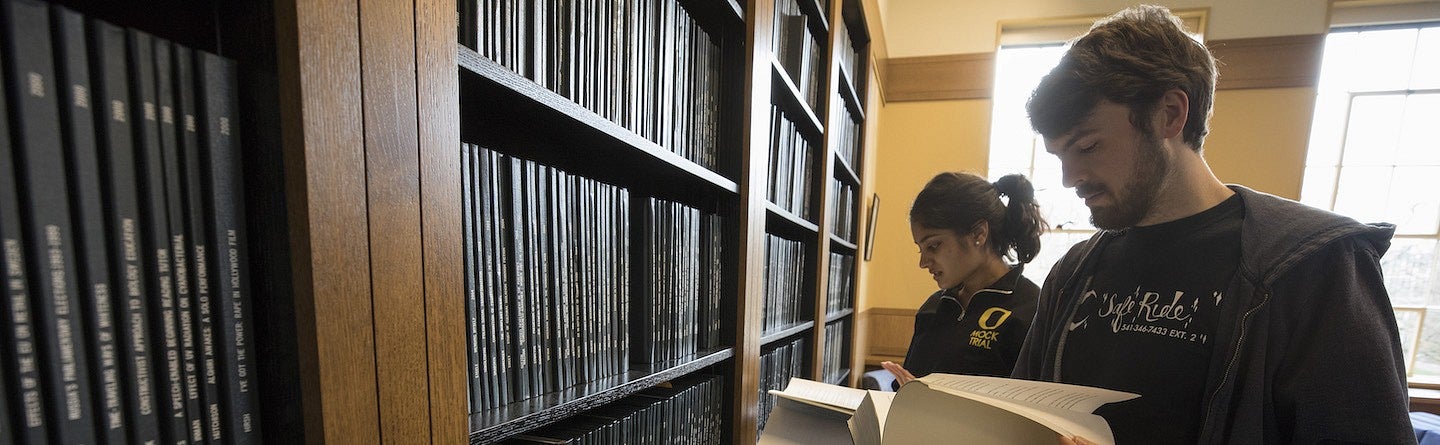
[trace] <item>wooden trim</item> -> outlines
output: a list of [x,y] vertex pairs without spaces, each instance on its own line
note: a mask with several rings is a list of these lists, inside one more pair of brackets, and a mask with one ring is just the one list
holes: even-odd
[[745,73],[742,126],[742,165],[739,184],[738,240],[736,302],[735,348],[731,399],[733,407],[730,443],[751,444],[757,441],[756,427],[759,415],[759,393],[760,353],[764,298],[765,236],[768,170],[769,130],[772,80],[770,51],[772,40],[773,0],[748,0],[745,10],[746,35],[745,66],[749,70]]
[[454,0],[416,0],[415,5],[415,20],[420,186],[427,357],[430,406],[428,411],[432,444],[467,443],[468,437],[465,320],[463,276],[459,165],[459,96],[456,53],[457,31]]
[[882,81],[886,102],[976,99],[983,99],[992,97],[995,62],[995,52],[887,59]]
[[299,373],[307,443],[379,444],[379,414],[378,402],[368,240],[355,234],[367,233],[364,143],[360,83],[359,15],[357,2],[333,0],[317,1],[281,0],[275,6],[281,110],[281,136],[286,178],[286,197],[290,229]]
[[415,300],[423,298],[424,282],[422,263],[419,175],[414,30],[414,8],[411,3],[382,0],[360,0],[360,29],[366,174],[369,221],[370,262],[377,380],[382,441],[405,439],[422,443],[429,441],[429,418],[429,408],[425,348],[425,308]]
[[1261,88],[1313,87],[1317,85],[1323,52],[1324,34],[1283,36],[1211,41],[1207,43],[1218,62],[1219,79],[1216,86],[1217,90],[1229,90]]
[[867,347],[865,351],[866,363],[877,363],[882,360],[902,360],[906,353],[913,331],[914,320],[917,310],[905,308],[872,308],[865,311],[863,319],[866,325],[866,339]]

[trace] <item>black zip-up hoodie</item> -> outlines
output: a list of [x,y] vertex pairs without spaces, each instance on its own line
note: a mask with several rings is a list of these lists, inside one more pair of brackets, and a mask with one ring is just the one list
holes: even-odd
[[[1228,186],[1241,195],[1245,210],[1241,230],[1241,263],[1226,292],[1237,300],[1224,305],[1206,382],[1199,444],[1325,443],[1407,444],[1416,441],[1408,416],[1408,399],[1404,366],[1396,321],[1380,269],[1380,258],[1388,248],[1395,228],[1388,224],[1361,224],[1350,218],[1235,185]],[[1096,247],[1106,242],[1112,234],[1103,230],[1087,241],[1077,244],[1057,263],[1044,283],[1036,318],[1013,374],[1016,378],[1058,381],[1066,339],[1063,324],[1075,309],[1077,279]]]
[[939,291],[929,297],[917,312],[912,339],[903,366],[915,376],[920,377],[937,372],[945,373],[996,376],[1010,375],[1035,313],[1039,286],[1022,276],[1023,266],[1017,265],[993,284],[976,292],[963,310],[954,296],[946,290]]

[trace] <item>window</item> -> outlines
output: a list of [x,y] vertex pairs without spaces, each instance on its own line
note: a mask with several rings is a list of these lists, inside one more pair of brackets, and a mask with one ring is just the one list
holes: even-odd
[[1399,324],[1407,369],[1414,380],[1440,382],[1440,252],[1440,154],[1440,141],[1431,134],[1436,123],[1440,123],[1440,22],[1419,25],[1349,28],[1336,28],[1327,36],[1301,194],[1301,201],[1367,222],[1384,221],[1397,225],[1391,248],[1382,259],[1386,284]]
[[996,56],[996,71],[990,139],[989,177],[992,182],[1007,174],[1019,173],[1029,177],[1036,190],[1036,200],[1040,203],[1042,212],[1051,228],[1042,238],[1040,254],[1024,269],[1026,277],[1041,284],[1055,262],[1074,244],[1088,238],[1095,231],[1089,222],[1089,211],[1071,189],[1062,186],[1059,159],[1046,152],[1042,138],[1032,130],[1024,107],[1028,98],[1043,76],[1057,64],[1067,47],[1059,43],[1043,45],[1002,46]]

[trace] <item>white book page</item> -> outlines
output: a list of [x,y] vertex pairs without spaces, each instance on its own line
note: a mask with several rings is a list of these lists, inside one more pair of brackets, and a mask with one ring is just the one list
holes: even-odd
[[772,390],[772,394],[796,400],[818,403],[840,408],[853,413],[867,395],[865,390],[823,383],[805,379],[792,378],[783,391],[776,392]]
[[878,391],[867,391],[866,397],[857,409],[851,419],[847,422],[854,445],[881,445],[885,421],[891,406],[895,393]]
[[973,376],[946,374],[931,374],[918,380],[926,383],[930,388],[957,395],[976,394],[1007,401],[1022,405],[1031,405],[1087,413],[1091,413],[1101,405],[1128,400],[1139,397],[1135,394],[1092,387],[1056,383],[994,377]]

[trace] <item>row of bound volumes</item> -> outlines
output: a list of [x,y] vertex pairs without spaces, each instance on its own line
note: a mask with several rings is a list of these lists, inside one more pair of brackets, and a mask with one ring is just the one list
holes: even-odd
[[770,390],[782,390],[792,377],[807,378],[804,369],[804,359],[808,352],[808,340],[804,337],[799,337],[762,354],[760,358],[759,407],[759,413],[757,426],[758,430],[763,432],[766,422],[777,401],[776,396],[769,393]]
[[851,90],[857,92],[864,91],[859,87],[863,86],[863,80],[866,73],[864,69],[865,58],[860,47],[856,46],[845,21],[841,20],[838,24],[839,51],[837,51],[838,62],[849,81]]
[[823,380],[828,383],[843,385],[840,381],[845,378],[848,367],[848,358],[845,353],[849,337],[849,319],[841,319],[824,325],[824,351],[822,360],[821,371]]
[[811,179],[815,164],[811,140],[808,135],[802,134],[798,127],[780,107],[772,106],[770,133],[772,144],[770,152],[770,168],[768,180],[768,199],[777,206],[802,219],[811,220],[812,194]]
[[640,272],[645,275],[637,277],[640,293],[631,309],[631,334],[635,340],[631,360],[638,363],[666,362],[693,356],[701,348],[713,348],[719,345],[721,256],[720,217],[674,202],[651,198],[646,203],[640,236],[644,236]]
[[833,314],[853,307],[853,297],[854,293],[853,284],[855,255],[851,254],[843,254],[835,252],[830,252],[828,280],[827,314]]
[[0,408],[0,443],[259,443],[258,404],[255,371],[237,123],[236,66],[229,60],[33,0],[2,0],[0,10],[4,100],[0,107],[0,231],[5,294],[0,300],[0,372],[3,376]]
[[[860,171],[858,162],[863,149],[862,126],[848,106],[834,108],[836,113],[841,114],[835,133],[835,150],[845,161],[848,166],[858,175]],[[836,103],[849,103],[840,98],[837,92]]]
[[800,92],[802,100],[806,102],[811,110],[820,110],[820,100],[823,96],[820,87],[822,76],[826,74],[823,65],[825,47],[820,38],[811,31],[810,22],[824,23],[823,17],[810,18],[809,13],[802,11],[798,1],[814,2],[812,0],[779,0],[775,2],[772,49],[776,58]]
[[805,259],[804,243],[788,239],[772,234],[766,234],[765,293],[763,330],[765,334],[778,331],[801,322],[806,316],[803,304],[803,282]]
[[855,187],[832,178],[831,183],[831,188],[833,199],[830,215],[832,233],[840,238],[853,243],[855,241],[856,225],[855,210],[856,206],[855,197]]
[[648,389],[598,408],[567,419],[560,423],[518,436],[506,442],[513,445],[669,445],[673,444],[694,445],[721,444],[723,429],[723,404],[726,397],[723,378],[712,375],[693,375]]
[[554,168],[468,144],[462,148],[462,203],[466,250],[464,249],[471,411],[489,409],[628,371],[629,345],[627,339],[630,287],[630,256],[613,254],[628,251],[632,242],[628,190],[570,174]]
[[460,43],[613,122],[704,167],[714,170],[720,141],[719,129],[724,41],[709,34],[676,0],[640,0],[622,3],[593,0],[463,0],[459,2]]

